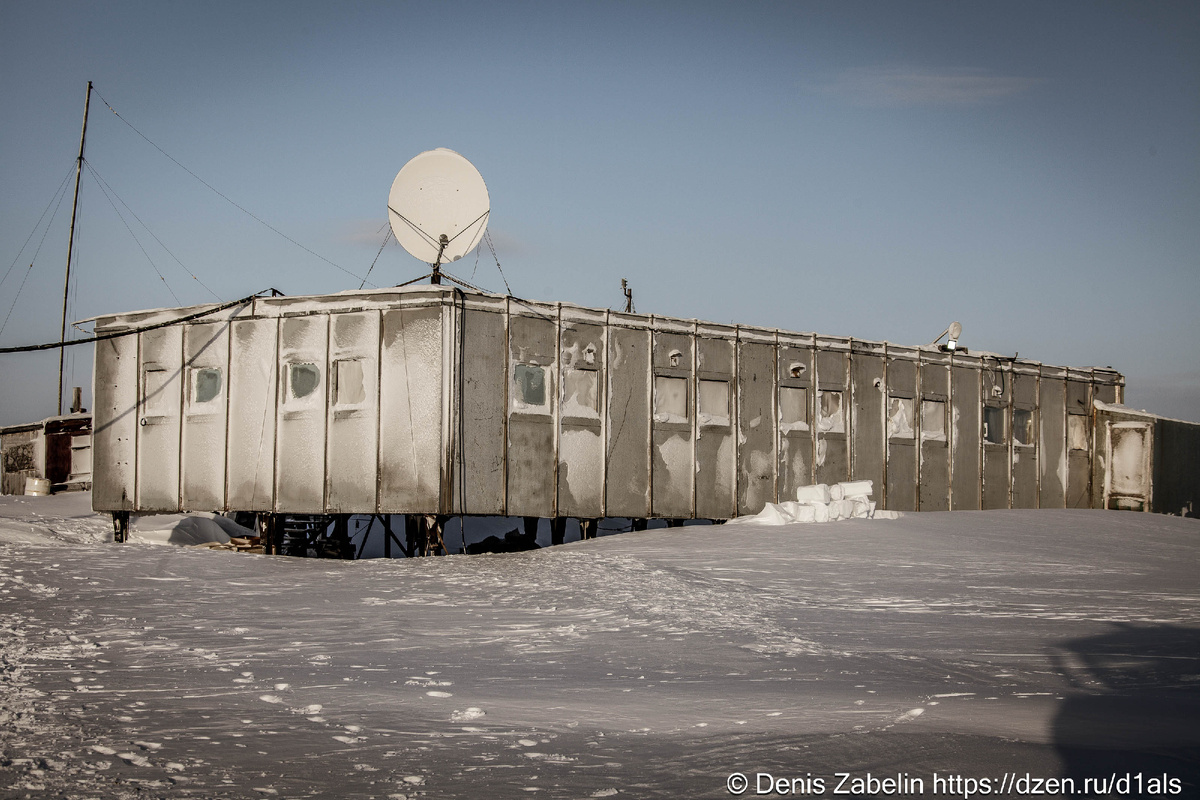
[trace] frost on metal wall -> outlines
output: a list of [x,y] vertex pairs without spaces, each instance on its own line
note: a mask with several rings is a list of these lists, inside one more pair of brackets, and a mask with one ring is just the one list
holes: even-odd
[[379,388],[380,312],[372,310],[353,313],[333,314],[330,319],[329,359],[327,372],[330,383],[327,429],[327,510],[334,513],[374,510],[377,506],[378,440]]
[[652,356],[653,386],[651,476],[652,515],[656,517],[690,517],[693,513],[694,470],[692,441],[695,408],[693,364],[694,337],[681,326],[674,331],[658,329],[654,331]]
[[452,496],[456,501],[463,497],[466,512],[476,514],[505,514],[505,425],[507,394],[506,316],[502,301],[494,306],[476,309],[473,303],[463,314],[461,366],[463,373],[461,419],[460,469],[455,470],[456,481],[462,481],[466,486],[456,486]]
[[812,407],[815,397],[812,341],[789,337],[781,333],[777,362],[778,395],[776,409],[779,435],[778,448],[778,496],[782,502],[795,499],[798,487],[812,484],[813,448],[812,429],[814,416]]
[[1067,451],[1065,441],[1065,370],[1043,367],[1039,390],[1039,427],[1038,432],[1039,454],[1039,508],[1061,508],[1065,506],[1067,470]]
[[981,376],[982,394],[983,484],[982,509],[1008,509],[1010,502],[1010,409],[1012,397],[1012,377],[1011,366],[994,358],[984,357]]
[[1038,378],[1036,365],[1019,365],[1015,367],[1012,375],[1013,387],[1013,405],[1011,413],[1012,451],[1011,477],[1012,485],[1012,508],[1036,508],[1038,504],[1038,467],[1037,430]]
[[180,475],[179,461],[180,423],[182,392],[182,326],[171,326],[140,333],[140,359],[137,464],[137,506],[139,510],[165,512],[180,511],[179,481]]
[[228,375],[229,409],[227,452],[227,508],[250,511],[273,511],[278,360],[276,355],[278,342],[278,318],[262,319],[238,319],[233,321]]
[[555,498],[557,375],[556,353],[557,321],[551,309],[543,306],[518,313],[515,307],[509,321],[509,403],[508,420],[507,503],[508,513],[513,515],[551,517],[556,515]]
[[981,423],[980,408],[980,381],[977,363],[969,361],[959,367],[960,358],[954,358],[955,364],[951,370],[952,405],[950,423],[952,476],[951,485],[951,508],[958,510],[979,510],[981,505],[980,440]]
[[184,325],[183,424],[181,445],[182,505],[185,510],[211,511],[225,508],[225,447],[228,381],[229,321]]
[[850,427],[852,480],[870,480],[875,488],[875,498],[880,507],[892,507],[885,504],[885,490],[884,469],[887,455],[884,422],[887,401],[884,371],[884,345],[855,341],[850,364],[851,391],[848,396],[853,406],[853,423]]
[[608,406],[606,500],[606,514],[613,517],[648,517],[650,512],[650,468],[648,442],[650,438],[650,384],[647,377],[650,373],[650,331],[614,325],[608,331]]
[[898,348],[889,348],[889,357],[887,363],[886,398],[887,473],[886,507],[891,510],[917,511],[918,487],[918,453],[916,433],[916,421],[918,372],[917,351]]
[[1066,508],[1091,508],[1092,400],[1090,375],[1074,370],[1069,370],[1066,384],[1068,469]]
[[399,513],[438,510],[442,475],[442,415],[444,386],[442,336],[443,314],[439,304],[403,306],[383,312],[380,375],[380,415],[379,508],[381,512]]
[[277,416],[276,491],[277,510],[293,513],[320,513],[324,511],[327,376],[329,316],[324,315],[283,317],[279,324],[280,399]]
[[941,354],[926,354],[922,355],[923,360],[920,371],[919,442],[920,454],[919,508],[923,511],[949,511],[949,480],[950,476],[949,439],[949,356]]
[[700,518],[730,518],[736,515],[736,468],[734,436],[734,330],[713,326],[700,328],[696,339],[697,383],[697,414],[695,452],[696,516]]
[[558,481],[558,515],[585,518],[604,517],[604,448],[603,431],[605,372],[605,332],[603,314],[564,308],[561,326],[559,361],[561,382]]
[[93,461],[101,468],[93,471],[92,506],[99,510],[132,510],[135,501],[134,468],[136,460],[138,362],[138,336],[124,336],[95,343],[96,350],[93,391],[95,427],[93,433]]
[[758,514],[768,502],[775,502],[776,439],[775,426],[775,346],[774,339],[745,330],[739,333],[738,354],[738,516]]
[[851,428],[850,415],[850,399],[847,380],[848,374],[848,344],[842,340],[817,340],[817,375],[818,383],[815,470],[816,483],[834,484],[849,479],[849,449],[848,432]]
[[650,386],[650,330],[613,325],[609,330],[608,353],[608,383],[609,387],[607,437],[606,515],[642,518],[649,516],[649,452],[651,407]]

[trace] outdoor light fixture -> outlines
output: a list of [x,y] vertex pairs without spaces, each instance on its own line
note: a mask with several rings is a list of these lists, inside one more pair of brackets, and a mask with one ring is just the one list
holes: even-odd
[[[955,353],[955,352],[968,353],[967,348],[958,346],[958,341],[961,335],[962,327],[960,323],[956,321],[950,324],[947,329],[940,334],[931,344],[939,346],[939,349],[944,352]],[[947,343],[939,345],[940,340],[945,336],[948,337]]]

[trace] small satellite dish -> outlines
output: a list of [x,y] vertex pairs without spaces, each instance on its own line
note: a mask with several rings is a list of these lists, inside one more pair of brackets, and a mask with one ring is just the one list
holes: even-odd
[[396,239],[411,255],[434,266],[434,283],[440,282],[438,265],[460,259],[476,247],[484,235],[490,210],[490,201],[486,185],[477,169],[463,156],[449,149],[440,148],[420,153],[403,166],[395,178],[388,198],[389,220]]

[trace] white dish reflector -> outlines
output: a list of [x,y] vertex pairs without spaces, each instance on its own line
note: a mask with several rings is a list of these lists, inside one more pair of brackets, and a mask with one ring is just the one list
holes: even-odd
[[432,264],[438,261],[442,235],[448,241],[441,253],[440,263],[456,261],[472,251],[480,243],[487,226],[490,204],[487,188],[478,170],[463,156],[449,149],[440,148],[415,155],[398,173],[391,188],[388,203],[390,224],[397,241],[413,256],[424,262]]

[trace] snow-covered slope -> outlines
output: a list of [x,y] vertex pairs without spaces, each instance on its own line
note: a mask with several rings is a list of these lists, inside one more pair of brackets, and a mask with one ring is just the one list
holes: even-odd
[[907,515],[898,520],[760,527],[734,524],[636,532],[521,554],[339,562],[103,542],[107,520],[53,506],[59,498],[3,500],[0,529],[0,797],[728,797],[727,776],[744,772],[753,797],[765,773],[832,794],[841,774],[909,780],[907,796],[964,796],[933,776],[992,780],[992,795],[1015,776],[1084,778],[1141,773],[1179,779],[1182,796],[1195,796],[1200,742],[1200,522],[1170,517],[1098,511],[1010,511]]

